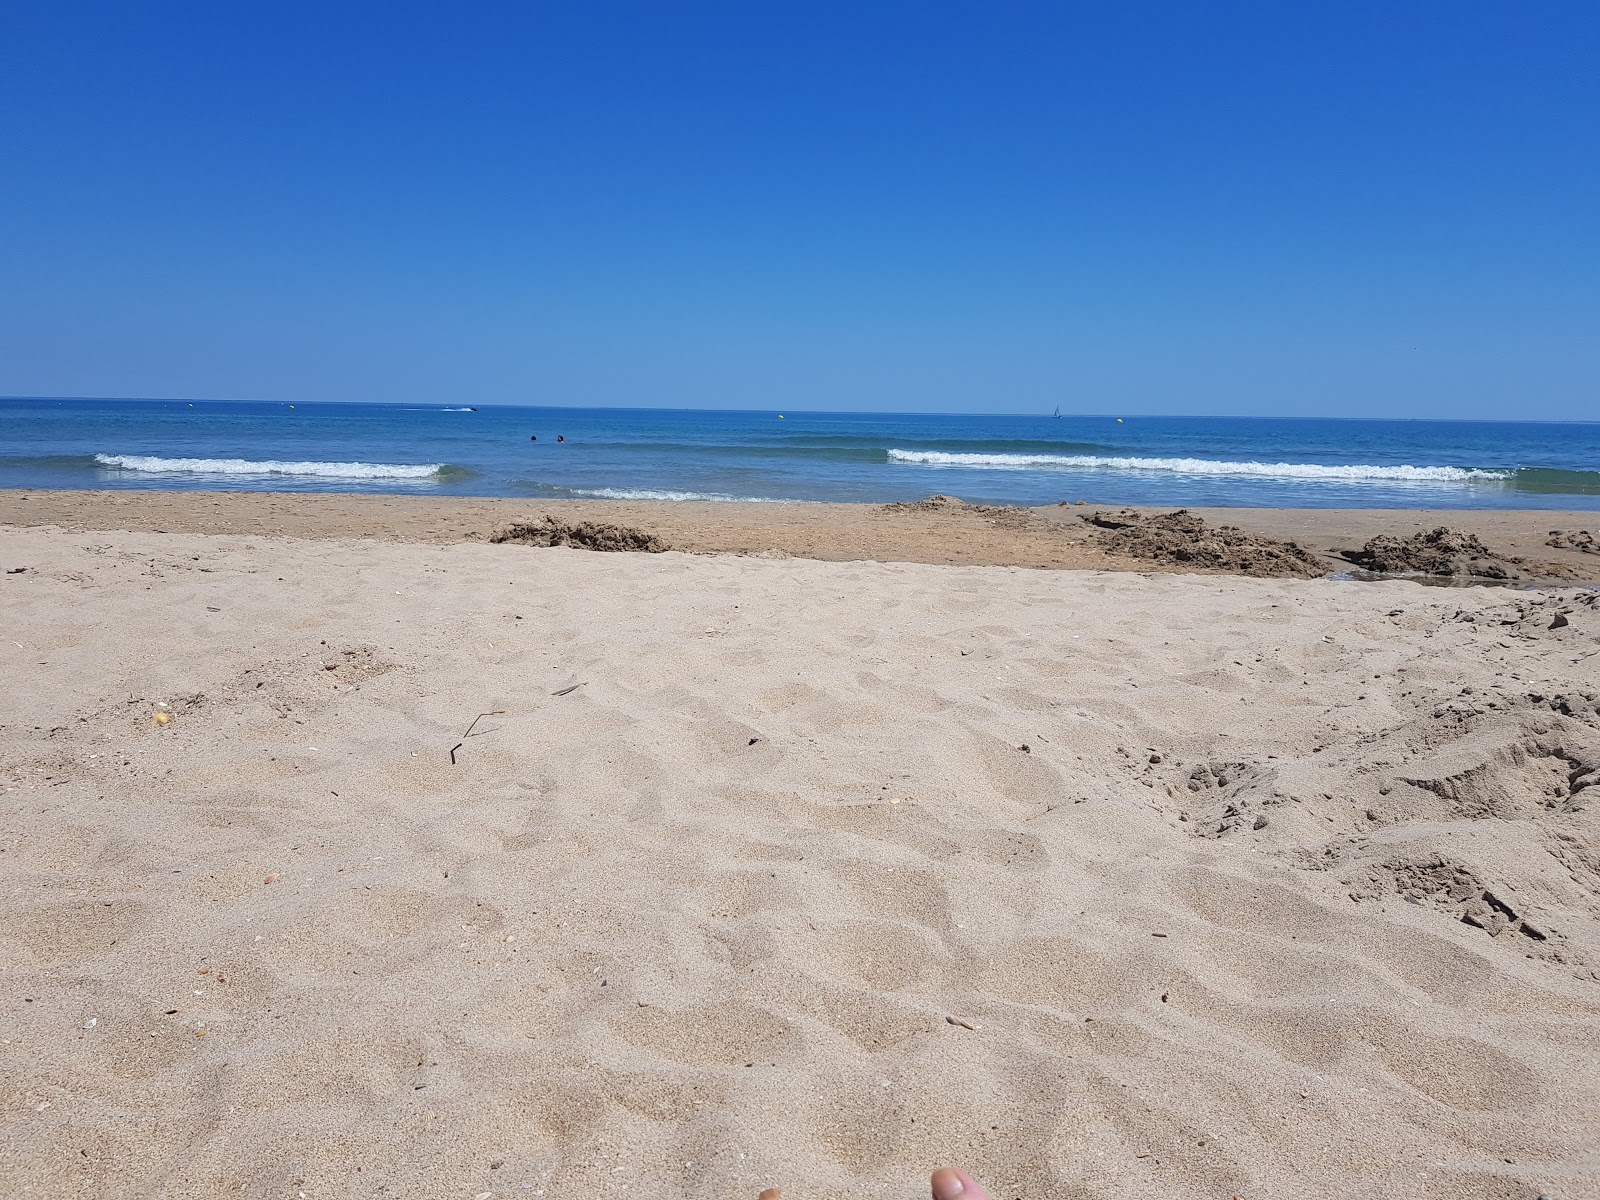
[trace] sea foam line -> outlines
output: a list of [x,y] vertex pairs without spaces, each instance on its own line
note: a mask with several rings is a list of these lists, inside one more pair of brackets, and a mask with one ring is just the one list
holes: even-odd
[[1493,471],[1442,466],[1337,465],[1208,460],[1192,458],[1159,458],[1071,455],[955,453],[891,449],[887,451],[890,462],[997,469],[1044,468],[1080,468],[1126,470],[1195,475],[1255,476],[1320,480],[1352,481],[1369,480],[1444,482],[1499,480],[1511,478],[1512,472]]
[[160,473],[193,473],[235,475],[275,475],[347,478],[379,478],[418,479],[436,476],[445,464],[408,465],[355,462],[334,462],[225,459],[171,458],[151,456],[95,454],[95,461],[100,464],[134,471]]

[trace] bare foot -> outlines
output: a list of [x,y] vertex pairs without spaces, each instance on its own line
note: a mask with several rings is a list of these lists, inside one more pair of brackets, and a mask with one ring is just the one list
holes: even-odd
[[931,1180],[931,1193],[934,1200],[988,1200],[987,1194],[982,1187],[965,1172],[954,1168],[941,1168],[933,1173]]
[[[955,1168],[941,1168],[933,1173],[931,1180],[931,1192],[933,1200],[989,1200],[985,1190],[965,1172]],[[767,1188],[760,1193],[758,1200],[781,1200],[779,1188]]]

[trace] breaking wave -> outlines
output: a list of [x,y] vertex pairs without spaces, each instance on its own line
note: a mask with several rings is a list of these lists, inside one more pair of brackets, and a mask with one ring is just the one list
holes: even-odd
[[95,462],[100,465],[141,472],[252,476],[274,475],[361,479],[413,479],[436,478],[447,469],[444,463],[410,465],[355,462],[334,462],[227,459],[169,458],[152,456],[95,454]]
[[1300,463],[1266,463],[1251,461],[1221,461],[1190,458],[1158,458],[1079,455],[954,453],[932,451],[889,449],[888,461],[924,465],[997,469],[1101,469],[1193,475],[1244,476],[1337,481],[1381,480],[1386,481],[1440,482],[1500,481],[1513,478],[1514,472],[1435,466],[1332,465]]

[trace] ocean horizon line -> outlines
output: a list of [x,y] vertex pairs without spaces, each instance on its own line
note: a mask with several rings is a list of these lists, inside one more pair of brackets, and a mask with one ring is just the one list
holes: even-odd
[[[709,407],[670,405],[580,404],[529,404],[502,401],[454,399],[434,401],[260,399],[247,397],[40,395],[23,393],[0,393],[0,403],[41,402],[262,405],[380,408],[422,411],[475,411],[479,409],[576,412],[695,413],[733,415],[801,414],[821,417],[1006,419],[1053,418],[1055,414],[1041,409],[1005,410],[828,409],[801,406]],[[1061,411],[1061,419],[1098,420],[1160,420],[1438,424],[1513,425],[1600,425],[1600,418],[1439,417],[1234,413],[1111,410],[1096,412]]]

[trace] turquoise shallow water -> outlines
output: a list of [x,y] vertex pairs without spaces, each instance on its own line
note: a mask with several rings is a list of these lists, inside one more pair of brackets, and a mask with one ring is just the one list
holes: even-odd
[[882,502],[945,492],[980,502],[1034,504],[1081,499],[1103,503],[1325,507],[1600,508],[1600,423],[1428,422],[1080,416],[970,416],[373,405],[201,401],[0,399],[0,486],[47,488],[232,489],[549,497],[846,501]]

